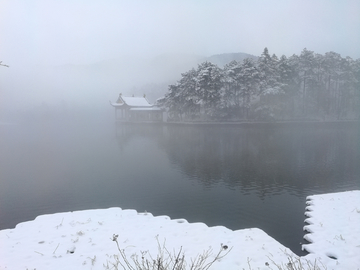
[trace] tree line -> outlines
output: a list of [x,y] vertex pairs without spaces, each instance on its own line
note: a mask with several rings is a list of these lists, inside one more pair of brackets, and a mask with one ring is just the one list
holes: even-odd
[[256,60],[248,58],[241,62],[233,61],[227,64],[222,68],[210,62],[204,62],[186,72],[181,74],[181,79],[174,84],[168,86],[168,91],[162,98],[158,99],[157,104],[168,111],[169,120],[175,121],[190,120],[258,120],[263,121],[301,119],[336,120],[343,119],[360,119],[360,59],[354,60],[349,57],[342,58],[340,54],[333,52],[318,54],[305,48],[299,56],[295,54],[290,57],[282,56],[278,58],[275,54],[271,55],[266,47],[260,57]]

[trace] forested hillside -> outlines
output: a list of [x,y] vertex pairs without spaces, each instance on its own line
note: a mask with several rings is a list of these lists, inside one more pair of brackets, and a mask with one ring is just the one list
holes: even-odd
[[199,64],[197,68],[193,68],[181,74],[181,78],[174,84],[168,86],[168,92],[156,103],[168,111],[170,121],[194,120],[256,120],[263,121],[303,119],[312,120],[326,120],[359,119],[360,113],[360,59],[354,60],[349,57],[342,58],[340,54],[333,52],[328,52],[323,55],[315,53],[305,48],[299,55],[294,54],[290,57],[282,56],[278,58],[275,54],[271,55],[266,47],[259,58],[247,58],[242,61],[232,61],[222,67],[208,61]]

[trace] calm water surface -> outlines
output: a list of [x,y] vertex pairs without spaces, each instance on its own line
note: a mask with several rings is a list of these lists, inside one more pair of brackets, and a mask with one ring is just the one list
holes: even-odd
[[306,196],[314,194],[360,189],[360,130],[358,124],[348,123],[326,124],[296,124],[213,125],[155,125],[116,125],[112,122],[88,122],[71,122],[0,125],[0,229],[13,228],[17,223],[34,219],[37,215],[59,212],[98,208],[118,207],[135,209],[140,212],[147,211],[157,215],[167,215],[173,218],[184,218],[191,222],[203,222],[210,226],[222,225],[234,230],[255,227],[260,228],[296,253],[301,254]]

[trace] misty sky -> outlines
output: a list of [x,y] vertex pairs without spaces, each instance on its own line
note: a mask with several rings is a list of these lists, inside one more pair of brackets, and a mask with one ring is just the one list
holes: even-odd
[[[176,64],[169,55],[194,56],[206,57],[216,54],[241,52],[259,56],[266,46],[271,54],[284,55],[300,54],[304,48],[322,54],[331,51],[339,53],[344,57],[360,58],[360,0],[253,0],[249,1],[235,0],[105,0],[0,0],[0,60],[11,68],[0,67],[0,119],[7,109],[22,110],[50,106],[61,108],[68,106],[76,107],[81,103],[91,107],[98,106],[105,109],[109,107],[108,101],[116,99],[119,93],[135,94],[130,89],[151,83],[157,75],[158,81],[169,82],[166,71],[173,77],[186,71],[192,66],[180,66],[174,71]],[[144,57],[150,60],[160,55],[166,55],[167,65],[158,70],[145,65],[142,69],[130,67],[136,56],[140,63],[145,63]],[[98,61],[117,59],[118,65],[99,67]],[[65,71],[55,67],[65,65]]]
[[140,1],[110,0],[104,1],[96,0],[66,0],[62,1],[50,0],[0,0],[0,60],[10,65],[17,65],[26,63],[57,64],[71,63],[76,64],[90,63],[125,55],[142,55],[154,56],[166,53],[188,53],[209,56],[213,54],[236,52],[243,52],[259,56],[265,46],[271,53],[290,55],[300,53],[303,47],[321,54],[333,50],[345,57],[360,58],[360,0],[344,0],[340,1],[328,0],[254,0],[250,1],[234,0],[192,0],[154,0]]

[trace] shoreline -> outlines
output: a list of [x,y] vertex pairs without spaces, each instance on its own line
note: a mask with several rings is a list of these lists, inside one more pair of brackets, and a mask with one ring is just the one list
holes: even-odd
[[289,120],[268,122],[264,121],[181,121],[177,122],[173,121],[163,122],[136,121],[132,122],[120,121],[115,120],[115,124],[120,125],[124,124],[125,125],[140,125],[144,124],[151,125],[162,125],[166,126],[177,125],[184,125],[203,126],[207,125],[238,126],[254,126],[258,125],[267,126],[283,126],[298,125],[317,126],[322,125],[320,126],[333,125],[346,125],[351,124],[360,125],[360,120],[338,120],[324,121],[310,120],[306,121],[296,120]]

